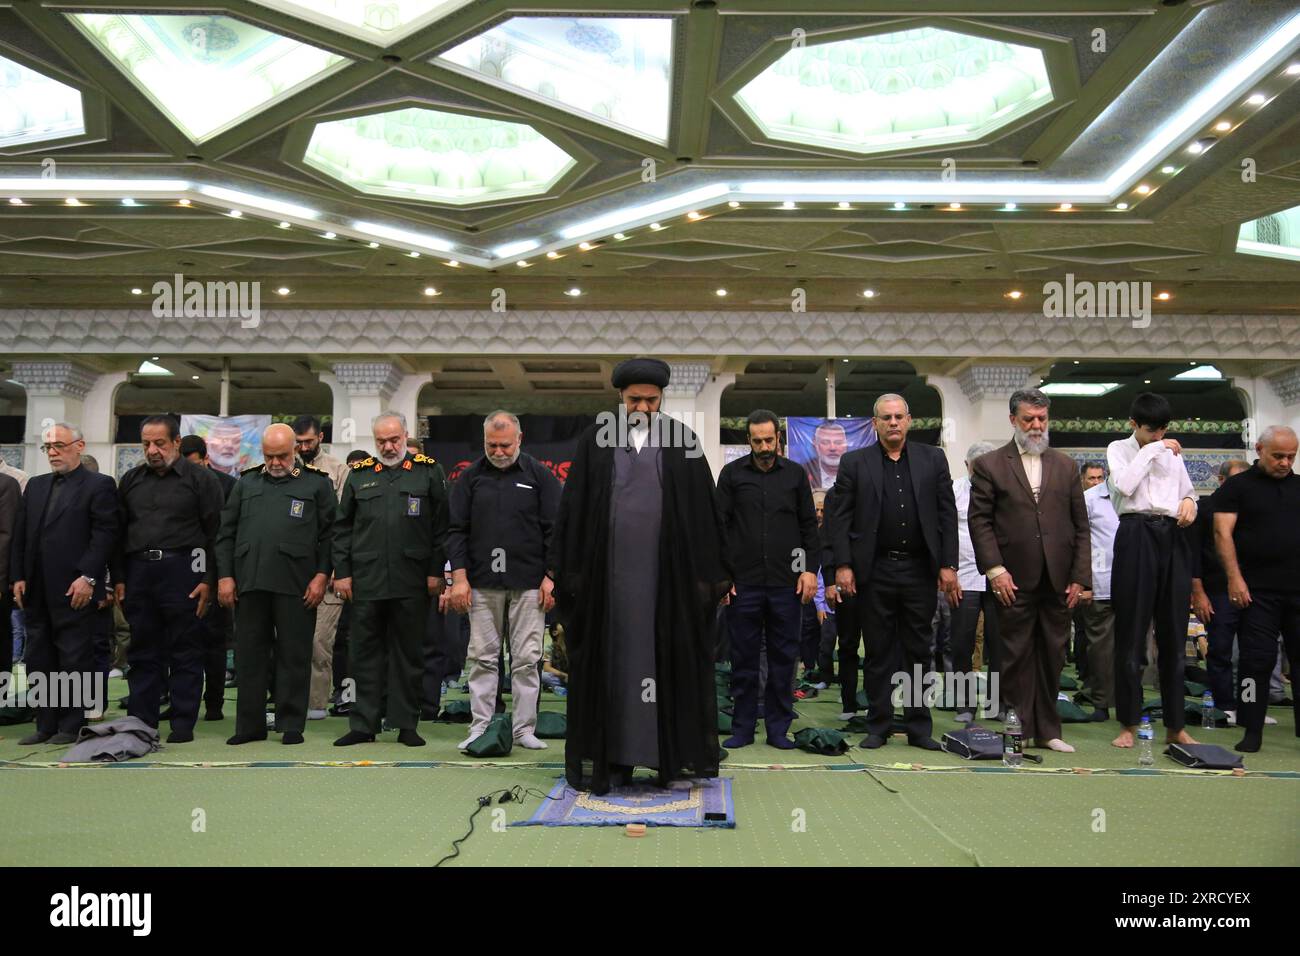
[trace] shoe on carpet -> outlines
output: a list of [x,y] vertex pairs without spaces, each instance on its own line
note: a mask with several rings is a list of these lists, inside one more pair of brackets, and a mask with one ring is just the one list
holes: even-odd
[[839,714],[838,719],[842,721],[846,721],[850,720],[857,715],[856,712],[850,711],[846,711]]
[[940,744],[932,738],[921,738],[909,739],[908,744],[919,749],[930,751],[939,751],[943,749]]
[[349,716],[351,709],[351,704],[342,704],[340,705],[332,705],[328,710],[329,715],[334,716]]
[[1102,708],[1097,708],[1089,715],[1089,720],[1093,722],[1103,722],[1109,720],[1109,713],[1108,709]]
[[722,747],[729,749],[735,749],[744,747],[753,743],[753,737],[743,737],[734,735],[723,742]]
[[220,708],[209,708],[205,711],[204,720],[207,721],[221,721],[224,719],[223,710]]
[[1248,753],[1257,753],[1261,749],[1262,743],[1262,734],[1252,733],[1248,732],[1238,744],[1236,744],[1234,749],[1239,752]]
[[418,747],[426,745],[426,741],[413,729],[401,729],[398,733],[398,742],[409,747]]
[[54,735],[37,731],[19,740],[20,746],[31,746],[43,744],[49,741]]
[[327,718],[327,711],[323,709],[309,709],[307,713],[307,720],[319,720]]
[[194,741],[194,735],[192,730],[181,730],[173,729],[166,738],[165,743],[187,743]]
[[515,738],[514,742],[525,749],[535,750],[548,749],[548,744],[535,736],[535,734],[524,734]]
[[766,741],[768,746],[783,750],[787,750],[796,749],[796,744],[786,736],[776,737],[769,736]]
[[860,747],[864,749],[877,749],[889,743],[886,737],[876,734],[870,734],[861,742]]
[[227,745],[242,745],[250,742],[263,741],[267,740],[267,734],[258,735],[254,734],[239,734],[237,733],[226,740]]
[[362,743],[374,742],[376,737],[372,734],[368,734],[353,730],[350,731],[334,741],[334,746],[349,746]]
[[305,738],[301,732],[293,731],[288,731],[284,733],[281,743],[287,745],[303,744]]
[[52,745],[63,745],[75,743],[77,739],[77,735],[64,732],[59,732],[50,737],[48,743]]
[[172,707],[167,707],[159,713],[159,721],[169,721],[175,716]]

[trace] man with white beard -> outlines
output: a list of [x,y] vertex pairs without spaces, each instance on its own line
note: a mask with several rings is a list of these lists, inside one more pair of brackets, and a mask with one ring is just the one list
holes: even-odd
[[972,462],[968,523],[978,568],[985,573],[998,605],[998,631],[1001,644],[1001,690],[1008,707],[1020,715],[1025,739],[1052,750],[1071,753],[1075,748],[1063,741],[1056,701],[1073,609],[1092,582],[1090,528],[1082,490],[1072,458],[1049,447],[1048,414],[1050,399],[1038,389],[1022,389],[1012,394],[1009,405],[1014,440]]

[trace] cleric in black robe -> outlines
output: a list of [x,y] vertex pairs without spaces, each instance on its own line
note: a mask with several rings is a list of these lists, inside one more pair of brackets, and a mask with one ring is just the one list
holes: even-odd
[[670,367],[657,359],[632,359],[619,364],[612,377],[624,403],[618,412],[605,413],[581,435],[563,493],[553,537],[550,565],[570,660],[565,777],[575,787],[601,793],[630,780],[635,765],[657,768],[659,786],[680,777],[716,777],[719,763],[713,651],[717,605],[730,588],[712,474],[694,432],[658,412]]

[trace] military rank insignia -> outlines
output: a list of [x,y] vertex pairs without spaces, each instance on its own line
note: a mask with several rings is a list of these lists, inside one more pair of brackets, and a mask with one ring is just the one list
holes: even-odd
[[419,517],[420,513],[421,499],[417,497],[412,496],[408,498],[407,516]]
[[405,460],[402,465],[403,470],[411,471],[412,467],[412,464],[410,460]]
[[303,517],[305,504],[303,500],[291,499],[289,513],[291,518],[299,518]]
[[368,457],[366,459],[352,463],[350,466],[353,470],[358,470],[375,464],[373,457]]
[[298,467],[294,467],[291,472],[291,476],[295,478],[300,477],[301,471]]

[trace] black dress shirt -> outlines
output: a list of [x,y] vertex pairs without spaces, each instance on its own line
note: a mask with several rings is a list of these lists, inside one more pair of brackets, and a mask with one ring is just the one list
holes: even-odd
[[922,536],[915,494],[912,483],[906,443],[897,462],[890,457],[882,444],[876,444],[882,459],[882,505],[877,548],[878,553],[893,551],[915,554],[926,554],[926,546]]
[[[718,483],[720,511],[726,534],[726,544],[733,567],[736,583],[751,586],[793,586],[801,571],[815,574],[819,566],[822,550],[808,475],[802,467],[778,455],[771,469],[765,472],[759,469],[752,453],[723,466]],[[799,548],[803,553],[803,562],[797,562]]]
[[146,463],[133,468],[124,475],[118,487],[118,497],[123,530],[123,553],[128,556],[147,550],[185,550],[204,549],[209,577],[214,581],[216,564],[214,546],[224,500],[221,484],[210,469],[180,457],[159,476]]
[[472,588],[527,590],[538,588],[546,572],[546,560],[562,488],[549,468],[522,452],[516,462],[502,470],[483,457],[465,470],[451,486],[447,543],[448,557],[453,570],[465,570]]

